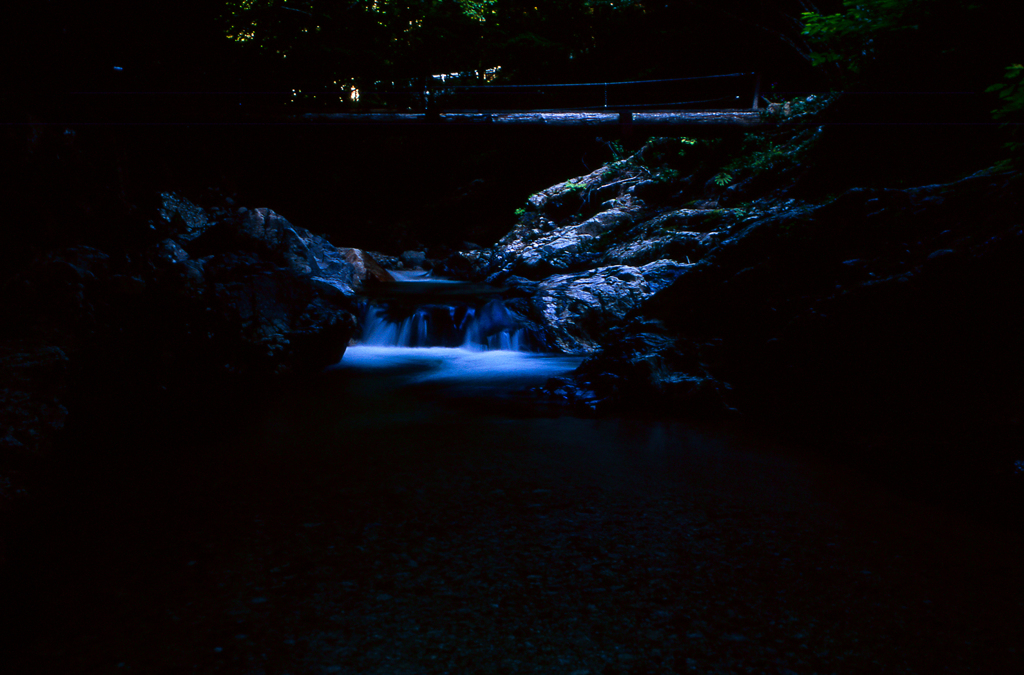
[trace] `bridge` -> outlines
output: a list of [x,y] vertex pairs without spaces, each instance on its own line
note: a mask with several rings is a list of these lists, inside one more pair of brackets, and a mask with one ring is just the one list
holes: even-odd
[[[430,86],[416,92],[370,92],[359,97],[372,102],[342,111],[310,112],[292,117],[298,121],[340,124],[409,124],[617,128],[626,133],[637,127],[654,131],[674,127],[715,125],[754,126],[760,123],[760,81],[757,73],[733,73],[724,75],[648,80],[534,85]],[[373,102],[389,101],[406,98],[404,109],[374,106]]]

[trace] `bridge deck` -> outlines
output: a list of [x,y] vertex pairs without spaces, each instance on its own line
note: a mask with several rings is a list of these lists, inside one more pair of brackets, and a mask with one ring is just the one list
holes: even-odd
[[410,124],[414,123],[482,125],[541,126],[616,127],[630,123],[635,126],[663,127],[705,125],[754,126],[761,122],[760,112],[753,110],[672,110],[635,112],[623,114],[616,110],[591,112],[567,111],[463,111],[451,110],[432,116],[420,113],[377,112],[357,113],[310,113],[299,116],[297,120],[321,123],[362,124]]

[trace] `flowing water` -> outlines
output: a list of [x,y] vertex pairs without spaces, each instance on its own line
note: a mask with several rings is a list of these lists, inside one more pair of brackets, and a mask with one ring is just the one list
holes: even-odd
[[85,453],[53,491],[54,509],[36,524],[19,589],[19,638],[28,647],[13,672],[429,673],[818,672],[1020,672],[1019,631],[1022,592],[1017,545],[938,509],[917,504],[809,455],[729,431],[672,420],[588,419],[540,411],[524,390],[575,368],[580,358],[546,354],[496,290],[405,274],[403,280],[365,303],[362,333],[338,365],[313,382],[246,398],[233,432],[218,438],[173,440],[162,447],[152,429],[173,431],[180,415],[120,442],[103,424],[93,434],[124,449],[120,454]]
[[336,368],[341,370],[403,373],[412,382],[470,382],[479,387],[487,383],[495,389],[507,389],[515,385],[542,384],[548,377],[568,373],[583,359],[549,354],[539,351],[540,340],[517,314],[509,310],[496,287],[437,278],[423,271],[391,271],[397,282],[379,287],[374,297],[362,303],[361,334]]

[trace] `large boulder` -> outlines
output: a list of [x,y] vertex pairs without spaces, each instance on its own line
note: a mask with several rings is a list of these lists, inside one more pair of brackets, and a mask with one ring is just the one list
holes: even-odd
[[210,369],[255,373],[315,369],[338,361],[354,328],[352,296],[366,284],[391,281],[390,275],[359,249],[338,248],[268,209],[244,209],[216,216],[172,193],[164,193],[159,213],[169,235],[144,249],[113,256],[96,248],[81,246],[48,251],[27,264],[4,285],[4,311],[10,319],[9,337],[27,337],[61,347],[72,360],[84,349],[99,362],[111,357],[110,373],[134,360],[141,373],[149,366],[164,374]]
[[215,354],[219,369],[235,373],[266,373],[313,370],[338,362],[355,327],[351,302],[333,286],[325,290],[323,280],[290,266],[283,266],[267,260],[257,253],[243,250],[204,257],[201,271],[183,264],[178,266],[186,280],[197,273],[202,275],[204,290],[199,297],[180,295],[166,299],[190,324],[188,335],[162,348],[177,361],[189,358],[192,352],[208,352],[204,358]]
[[446,257],[435,269],[441,275],[463,280],[480,280],[486,277],[494,254],[493,249],[477,249],[471,250],[457,251]]
[[585,361],[565,383],[574,394],[561,401],[594,410],[629,410],[648,414],[656,412],[683,415],[715,416],[736,413],[730,402],[730,386],[709,373],[709,360],[714,358],[717,346],[713,343],[698,344],[671,334],[660,322],[639,318],[608,332],[602,342],[603,350]]
[[[747,412],[799,426],[801,433],[820,431],[856,438],[892,432],[949,437],[967,429],[997,438],[1020,437],[1019,406],[1024,361],[1014,341],[1022,330],[1020,314],[1006,311],[1024,303],[1024,287],[1015,271],[1024,263],[1024,233],[1020,225],[1019,177],[979,175],[948,184],[906,189],[851,189],[819,205],[784,199],[765,205],[720,235],[720,240],[683,276],[644,304],[639,313],[677,339],[674,352],[715,344],[716,359],[703,361],[699,369],[663,356],[651,373],[621,364],[638,364],[634,355],[593,365],[619,374],[623,389],[649,397],[658,392],[688,388],[694,377],[731,383],[733,404]],[[622,337],[602,342],[607,356],[623,341]],[[646,324],[635,322],[629,325],[643,332]]]
[[256,252],[268,260],[275,261],[301,276],[310,278],[325,292],[351,296],[361,291],[368,284],[393,281],[391,275],[377,264],[369,254],[359,249],[336,247],[326,239],[292,223],[269,208],[241,209],[234,218],[220,223],[195,242],[194,248],[201,253],[247,250]]
[[423,251],[417,251],[409,250],[403,252],[399,257],[402,263],[406,268],[417,269],[422,269],[426,260],[426,253]]
[[657,261],[640,267],[618,265],[602,267],[574,274],[554,275],[541,282],[532,300],[533,313],[547,330],[553,347],[566,353],[578,354],[593,353],[600,349],[599,339],[604,331],[621,321],[644,301],[670,284],[691,266],[670,261]]

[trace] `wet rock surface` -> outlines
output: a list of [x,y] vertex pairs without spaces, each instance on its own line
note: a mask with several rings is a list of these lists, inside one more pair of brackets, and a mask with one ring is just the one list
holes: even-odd
[[687,270],[687,266],[669,261],[659,261],[640,267],[618,266],[599,267],[585,272],[565,275],[554,275],[540,282],[531,300],[533,315],[539,315],[549,331],[551,342],[556,348],[565,353],[587,353],[596,351],[599,347],[597,340],[608,328],[623,320],[628,313],[638,308],[642,302],[670,284]]
[[133,394],[165,389],[188,391],[224,377],[258,378],[275,374],[315,372],[339,360],[355,327],[350,296],[366,284],[390,282],[390,276],[361,250],[336,248],[324,239],[294,225],[269,209],[205,209],[175,193],[164,193],[148,228],[153,242],[109,251],[81,244],[42,252],[8,275],[3,282],[4,329],[0,335],[0,371],[4,383],[0,393],[0,471],[7,481],[0,491],[0,501],[25,493],[18,467],[48,455],[68,419],[84,414],[109,395],[110,405],[129,405]]
[[675,184],[649,180],[642,165],[624,162],[562,183],[531,197],[516,226],[491,249],[457,252],[442,264],[458,276],[501,284],[528,303],[527,315],[544,333],[548,349],[593,356],[570,380],[537,389],[541,398],[584,414],[626,410],[703,418],[709,415],[755,419],[801,437],[829,436],[870,464],[895,443],[942,445],[944,472],[957,463],[950,445],[978,435],[986,446],[986,470],[1010,479],[1024,437],[1020,404],[1024,361],[1012,338],[1023,330],[1021,314],[1008,308],[1024,306],[1024,284],[1013,271],[1024,263],[1019,174],[981,172],[953,182],[906,188],[854,188],[824,195],[799,187],[809,180],[798,164],[783,171],[789,182],[758,173],[727,187],[684,179]]
[[[550,345],[565,352],[608,353],[608,372],[629,348],[619,343],[635,328],[611,329],[657,321],[671,337],[694,345],[683,352],[708,352],[699,345],[716,344],[714,362],[677,375],[683,380],[712,377],[727,389],[738,384],[734,402],[807,420],[828,410],[876,419],[883,408],[903,419],[924,418],[944,400],[951,411],[969,402],[975,415],[1001,407],[988,394],[1018,387],[996,371],[1021,373],[1021,359],[1000,336],[1015,334],[1020,318],[1008,316],[1005,308],[1021,305],[1021,283],[1008,270],[1020,265],[1019,176],[979,174],[951,183],[901,189],[851,189],[816,201],[790,197],[785,187],[760,196],[754,180],[742,184],[746,201],[732,208],[665,208],[639,198],[628,170],[596,172],[536,194],[516,228],[496,245],[483,272],[531,296],[533,318],[550,330]],[[647,268],[656,263],[672,270],[671,278],[648,294],[610,270]],[[587,196],[604,189],[609,199],[588,216]],[[990,353],[983,371],[963,361],[975,361]],[[982,388],[969,395],[971,377]]]
[[[946,184],[813,193],[800,166],[720,184],[712,174],[672,179],[627,163],[558,184],[531,197],[514,230],[491,248],[409,250],[391,257],[336,247],[268,209],[209,208],[166,192],[147,231],[117,246],[83,243],[35,253],[2,276],[5,322],[0,338],[0,601],[8,608],[0,646],[17,645],[14,672],[444,672],[778,672],[1021,672],[1019,536],[959,516],[977,506],[982,520],[1020,525],[1024,366],[1020,352],[1023,250],[1020,176],[980,174]],[[351,295],[391,282],[387,268],[431,268],[464,280],[496,283],[507,310],[490,323],[528,325],[540,347],[590,356],[578,370],[533,388],[556,418],[482,418],[479,411],[536,409],[525,393],[440,411],[433,388],[375,400],[382,383],[366,378],[345,395],[313,378],[281,398],[274,375],[311,372],[338,359],[354,329]],[[784,429],[813,444],[817,460],[798,462],[691,442],[695,432],[664,419],[723,419],[759,431]],[[831,469],[804,483],[833,454],[898,477],[894,483],[853,487]],[[951,494],[957,513],[905,498]],[[25,495],[40,495],[35,509],[24,508]]]
[[999,394],[1016,388],[1004,375],[1021,372],[1022,362],[1001,336],[1017,330],[1018,317],[1009,317],[1003,309],[1020,303],[1024,289],[1008,270],[1016,267],[1024,254],[1016,176],[976,176],[951,184],[895,191],[850,190],[826,205],[793,205],[765,216],[751,216],[680,280],[645,307],[644,315],[698,340],[722,339],[722,359],[712,371],[743,388],[775,414],[803,412],[803,420],[826,414],[832,425],[841,417],[877,420],[882,411],[917,427],[941,409],[961,416],[994,411]]

